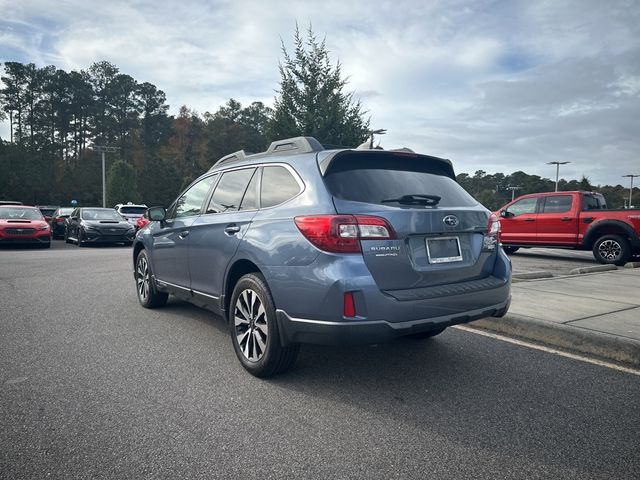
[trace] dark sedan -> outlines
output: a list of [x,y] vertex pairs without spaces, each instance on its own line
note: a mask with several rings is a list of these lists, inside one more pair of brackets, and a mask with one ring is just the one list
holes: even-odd
[[66,221],[65,241],[68,243],[76,243],[80,246],[85,246],[90,244],[105,243],[123,243],[126,245],[131,245],[135,236],[135,227],[127,222],[127,220],[114,210],[109,208],[87,207],[76,208],[71,214]]
[[59,207],[54,213],[49,223],[50,223],[53,238],[64,238],[66,227],[66,220],[73,211],[75,207]]

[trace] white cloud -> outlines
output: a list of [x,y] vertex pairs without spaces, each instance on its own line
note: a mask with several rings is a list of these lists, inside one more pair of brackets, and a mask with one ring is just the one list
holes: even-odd
[[319,39],[325,36],[333,58],[340,61],[357,98],[361,98],[375,128],[388,128],[383,146],[404,146],[454,159],[457,171],[525,171],[551,177],[545,162],[558,159],[573,161],[560,173],[579,178],[584,172],[596,183],[619,183],[619,175],[639,170],[640,132],[640,4],[631,1],[547,0],[503,2],[462,0],[345,1],[198,1],[176,2],[144,0],[103,2],[82,0],[15,2],[0,0],[0,60],[32,61],[40,65],[52,63],[67,70],[88,68],[94,61],[107,60],[140,81],[150,81],[165,92],[174,114],[182,103],[200,112],[215,110],[231,96],[244,103],[256,100],[272,103],[279,79],[277,63],[281,56],[281,38],[290,50],[296,20],[304,33],[310,22]]

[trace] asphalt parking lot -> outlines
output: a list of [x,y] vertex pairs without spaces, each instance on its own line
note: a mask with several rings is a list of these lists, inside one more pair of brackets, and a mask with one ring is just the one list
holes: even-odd
[[[237,362],[224,321],[206,311],[173,299],[161,310],[147,311],[136,302],[129,247],[78,247],[56,240],[50,250],[0,249],[0,383],[0,478],[466,478],[635,478],[639,469],[640,377],[452,329],[429,341],[399,340],[387,345],[341,348],[305,346],[292,372],[268,381],[249,376]],[[513,255],[515,267],[523,254]],[[527,253],[526,262],[538,261]]]
[[535,248],[525,249],[523,248],[510,255],[512,262],[514,274],[525,273],[537,271],[545,271],[549,272],[553,275],[567,275],[572,270],[577,268],[600,265],[594,258],[590,251],[580,251],[564,249],[549,249]]

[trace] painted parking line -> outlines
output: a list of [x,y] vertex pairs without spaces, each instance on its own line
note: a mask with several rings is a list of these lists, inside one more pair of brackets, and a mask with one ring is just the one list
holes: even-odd
[[478,330],[473,328],[460,325],[452,327],[452,328],[498,340],[520,346],[560,356],[595,365],[630,374],[640,376],[640,370],[635,369],[600,360],[555,349],[537,344],[532,343],[485,331]]

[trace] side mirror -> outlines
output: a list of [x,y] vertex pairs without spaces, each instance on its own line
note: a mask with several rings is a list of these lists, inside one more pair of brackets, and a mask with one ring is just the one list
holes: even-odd
[[148,216],[148,218],[152,221],[164,221],[166,218],[166,212],[165,208],[161,206],[156,206],[158,207],[151,207],[147,210]]

